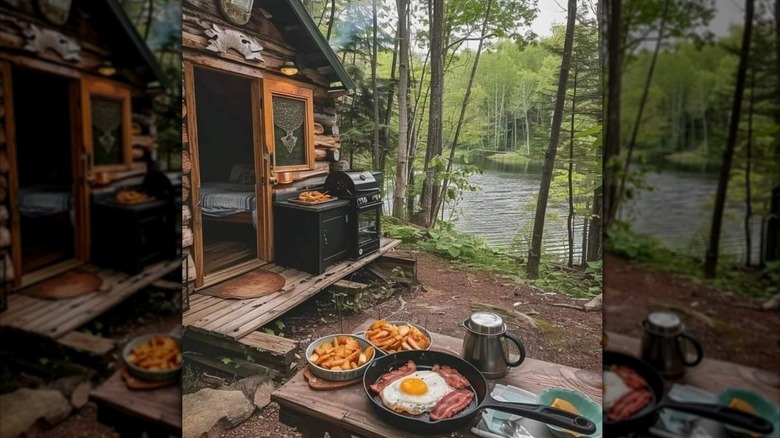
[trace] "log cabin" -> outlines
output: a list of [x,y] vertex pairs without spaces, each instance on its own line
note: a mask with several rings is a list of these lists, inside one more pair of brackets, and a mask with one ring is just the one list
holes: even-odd
[[[339,158],[340,141],[336,107],[339,98],[350,93],[355,85],[300,0],[257,1],[251,0],[186,0],[182,12],[184,76],[183,97],[183,248],[188,262],[183,266],[183,276],[194,292],[183,321],[190,338],[198,334],[214,339],[228,337],[247,348],[279,345],[279,340],[268,340],[259,327],[393,248],[399,241],[380,239],[378,208],[365,216],[372,225],[374,247],[349,260],[345,250],[322,250],[323,244],[333,248],[346,241],[347,201],[336,198],[320,208],[290,205],[302,191],[323,191],[329,176],[343,169],[345,162]],[[228,299],[215,291],[263,288],[260,271],[270,271],[284,278],[278,291],[245,299]],[[373,181],[373,173],[360,174]],[[352,237],[359,238],[356,224]],[[357,215],[350,223],[360,222]]]
[[[176,178],[150,168],[156,159],[157,131],[153,108],[154,99],[170,88],[165,75],[118,0],[0,0],[0,245],[3,259],[0,274],[4,290],[20,291],[8,298],[8,310],[0,315],[0,325],[60,338],[160,277],[180,268],[176,235]],[[101,276],[101,290],[78,300],[43,300],[24,294],[28,287],[49,282],[75,270]],[[142,188],[160,187],[160,174],[170,183],[164,199],[151,196],[136,205],[122,205],[119,192],[143,195]],[[143,216],[155,225],[140,225]],[[160,244],[154,247],[136,242]]]

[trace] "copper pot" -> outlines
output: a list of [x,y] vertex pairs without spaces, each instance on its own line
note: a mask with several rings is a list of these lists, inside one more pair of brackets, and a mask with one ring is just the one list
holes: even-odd
[[285,184],[292,183],[294,180],[294,176],[293,172],[277,172],[276,174],[278,183],[281,184]]

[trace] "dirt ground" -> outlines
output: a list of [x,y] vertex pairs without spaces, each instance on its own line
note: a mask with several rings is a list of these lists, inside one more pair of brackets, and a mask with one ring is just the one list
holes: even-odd
[[[430,330],[460,338],[465,334],[459,324],[471,314],[471,304],[477,302],[533,314],[540,322],[538,329],[516,321],[509,321],[509,329],[523,340],[528,357],[594,371],[601,370],[602,317],[600,312],[589,313],[570,308],[553,306],[553,304],[583,305],[587,300],[579,300],[517,284],[496,275],[462,267],[437,256],[422,252],[416,252],[419,284],[408,287],[399,287],[387,298],[367,305],[364,310],[339,316],[333,307],[328,305],[327,293],[322,293],[288,313],[280,320],[285,324],[284,335],[299,340],[302,348],[318,337],[338,332],[350,332],[368,318],[387,318],[418,323]],[[222,437],[300,437],[294,429],[278,422],[278,405],[271,403],[267,408],[258,411],[247,421],[224,433]],[[361,273],[351,280],[364,282],[369,280],[365,273]],[[195,390],[203,385],[196,385]]]
[[759,368],[776,371],[780,360],[780,320],[776,312],[768,312],[755,309],[762,301],[716,290],[706,285],[672,274],[637,265],[607,254],[604,261],[605,272],[604,319],[607,330],[638,337],[642,334],[640,323],[649,312],[672,306],[674,311],[680,315],[688,332],[702,343],[704,356]]

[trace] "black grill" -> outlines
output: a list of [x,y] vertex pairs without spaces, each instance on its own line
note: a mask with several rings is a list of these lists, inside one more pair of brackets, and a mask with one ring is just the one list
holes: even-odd
[[381,233],[380,222],[383,203],[380,188],[375,177],[382,174],[365,171],[335,171],[330,173],[325,182],[325,189],[328,193],[341,199],[350,201],[348,224],[349,230],[347,234],[347,257],[353,260],[361,259],[379,250]]

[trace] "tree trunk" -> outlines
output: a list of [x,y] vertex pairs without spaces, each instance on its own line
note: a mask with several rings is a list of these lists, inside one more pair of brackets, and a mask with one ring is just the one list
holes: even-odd
[[380,156],[379,139],[379,99],[377,79],[378,45],[378,19],[377,4],[378,0],[372,0],[372,17],[373,21],[372,36],[371,74],[372,88],[373,112],[374,131],[373,136],[373,169],[379,171],[384,170],[379,167]]
[[624,164],[620,184],[613,208],[618,206],[623,196],[625,188],[625,184],[630,166],[633,150],[634,149],[639,128],[642,122],[642,115],[647,99],[658,55],[663,39],[669,8],[670,0],[665,0],[655,48],[653,54],[642,95],[640,99],[637,115],[632,131],[628,146],[626,160]]
[[421,209],[418,224],[427,227],[433,226],[436,217],[432,216],[434,192],[437,185],[435,168],[430,163],[442,153],[442,115],[443,93],[443,49],[442,51],[443,0],[430,0],[430,31],[431,65],[429,122],[428,129],[426,153],[424,162],[425,176],[423,183],[421,197]]
[[744,92],[747,65],[749,58],[754,6],[754,0],[746,0],[745,19],[740,57],[732,111],[726,146],[723,155],[715,201],[709,244],[706,252],[704,272],[706,278],[715,278],[717,271],[717,266],[719,251],[720,235],[730,173],[738,135],[738,128],[742,106],[742,100]]
[[329,42],[332,33],[333,25],[335,18],[335,0],[331,0],[330,11],[330,18],[328,24],[326,37]]
[[620,26],[622,1],[606,2],[605,10],[608,15],[607,24],[607,86],[608,90],[606,100],[607,120],[605,130],[604,166],[603,173],[606,196],[604,196],[603,209],[604,213],[602,221],[604,227],[608,228],[614,220],[616,210],[614,206],[616,202],[617,188],[616,172],[619,168],[620,142],[620,126],[621,58],[620,52],[621,48],[620,42],[621,38]]
[[573,268],[574,240],[573,225],[574,213],[573,190],[573,162],[574,154],[573,149],[574,145],[575,125],[576,96],[577,86],[577,70],[575,65],[573,80],[573,89],[571,115],[569,150],[568,175],[568,201],[569,211],[567,223],[568,241],[569,245],[568,266]]
[[[398,59],[398,48],[399,42],[397,36],[394,45],[393,54],[391,65],[390,84],[387,93],[388,98],[383,121],[382,138],[381,144],[383,145],[381,156],[379,169],[382,170],[385,168],[385,159],[387,154],[390,150],[390,124],[392,115],[395,81],[396,77],[395,72]],[[399,114],[401,108],[399,104]]]
[[545,216],[560,132],[563,116],[563,110],[566,94],[573,42],[577,0],[569,0],[567,10],[567,22],[565,39],[554,112],[550,138],[542,170],[542,175],[534,222],[532,237],[532,242],[527,265],[527,276],[531,279],[538,279]]
[[[487,31],[487,26],[490,14],[492,4],[492,0],[488,0],[486,7],[479,41],[474,61],[461,107],[461,110],[451,146],[449,158],[447,166],[447,172],[451,171],[453,166],[456,147],[460,136],[474,81],[477,71],[480,57],[484,41]],[[437,216],[445,200],[445,196],[449,181],[445,178],[438,193],[433,213],[433,217]]]
[[[588,231],[589,227],[589,222],[588,215],[585,215],[583,221],[583,227],[581,243],[580,266],[584,268],[587,266],[588,243],[589,235]],[[586,209],[590,208],[590,202],[586,202]]]
[[602,232],[602,222],[601,218],[602,214],[603,195],[602,197],[603,185],[594,190],[590,222],[590,227],[588,231],[588,242],[587,261],[593,261],[601,258]]
[[154,0],[149,0],[149,10],[148,12],[146,24],[144,32],[144,41],[148,41],[150,33],[152,21],[154,13]]
[[408,84],[408,68],[409,58],[408,54],[409,44],[409,35],[407,21],[408,0],[397,0],[398,18],[398,32],[400,56],[399,71],[398,103],[399,107],[398,153],[396,169],[396,182],[394,194],[392,216],[403,220],[404,215],[407,186],[408,146],[408,110],[407,106]]
[[746,266],[751,266],[751,258],[752,250],[751,237],[752,239],[750,222],[752,218],[751,185],[750,178],[751,172],[753,125],[754,95],[756,86],[755,79],[755,67],[753,67],[751,73],[751,86],[749,102],[748,117],[748,128],[746,146],[745,180],[746,198],[746,212],[744,222],[744,227],[746,243]]
[[524,109],[525,135],[526,135],[526,154],[530,159],[530,130],[528,116],[528,110],[526,106]]

